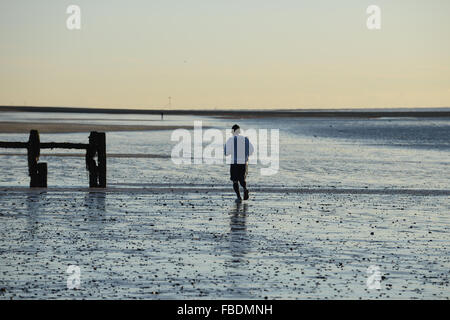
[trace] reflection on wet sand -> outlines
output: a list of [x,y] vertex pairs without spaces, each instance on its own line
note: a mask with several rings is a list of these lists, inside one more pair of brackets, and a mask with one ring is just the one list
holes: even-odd
[[106,205],[106,193],[102,191],[90,191],[85,194],[84,200],[84,204],[86,212],[86,218],[89,223],[89,229],[92,233],[94,235],[101,237],[101,232],[105,227]]
[[246,203],[242,204],[238,202],[230,212],[230,244],[231,262],[231,266],[236,267],[241,264],[246,262],[245,255],[249,252],[250,248],[249,241],[247,233],[246,220],[247,216],[248,204]]
[[46,196],[46,192],[42,192],[36,193],[32,192],[27,195],[26,200],[26,209],[27,225],[28,233],[31,239],[34,240],[38,227],[38,218],[42,211],[43,205],[45,201]]
[[96,210],[104,212],[106,208],[105,203],[106,197],[106,193],[102,191],[90,191],[88,192],[87,192],[85,197],[84,199],[85,203],[85,207],[89,209],[90,210]]

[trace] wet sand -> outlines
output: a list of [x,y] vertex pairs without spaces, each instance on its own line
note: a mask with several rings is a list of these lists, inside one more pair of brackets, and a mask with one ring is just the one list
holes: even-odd
[[[231,188],[224,186],[219,186],[212,184],[163,184],[148,184],[126,183],[109,183],[108,187],[104,189],[79,188],[69,187],[65,188],[63,187],[37,188],[31,189],[27,187],[0,187],[0,192],[13,193],[53,192],[91,192],[114,194],[122,193],[133,194],[162,193],[183,194],[190,190],[195,190],[195,193],[216,194],[223,194],[228,192]],[[307,188],[273,187],[253,187],[252,192],[274,194],[278,193],[286,195],[293,194],[333,194],[337,195],[341,194],[350,195],[384,195],[389,196],[400,195],[423,196],[450,196],[450,190],[442,189],[381,189],[329,188]]]
[[[165,159],[170,149],[158,148],[167,136],[156,140],[158,147],[136,149],[146,138],[123,136],[120,144],[129,148],[110,150],[109,172],[114,172],[106,190],[84,188],[88,180],[84,170],[84,154],[78,152],[69,154],[44,152],[41,157],[59,157],[57,161],[49,159],[52,166],[48,184],[65,187],[29,190],[28,184],[25,153],[6,154],[2,173],[6,184],[0,190],[0,299],[175,299],[323,299],[327,298],[348,299],[449,299],[450,239],[450,191],[445,179],[445,157],[434,157],[444,164],[434,165],[430,160],[423,165],[414,165],[425,161],[418,155],[394,161],[377,163],[370,153],[365,159],[355,159],[352,168],[346,158],[334,158],[335,153],[322,153],[316,140],[310,150],[305,142],[295,145],[319,158],[303,159],[303,175],[289,176],[290,187],[273,187],[272,181],[253,182],[251,200],[240,205],[235,204],[231,186],[205,172],[203,168],[176,169]],[[44,132],[122,131],[174,129],[169,126],[94,125],[67,123],[8,122],[10,132],[27,132],[32,127]],[[66,286],[68,265],[78,265],[81,269],[81,290],[69,290]],[[369,266],[378,266],[382,274],[380,290],[369,290],[366,284]],[[331,158],[335,164],[345,163],[341,171],[354,176],[336,187],[335,181],[342,181],[346,176],[326,178],[337,171],[324,171]],[[70,176],[65,174],[66,167],[79,168]],[[403,174],[398,175],[386,170],[392,166]],[[321,181],[309,178],[305,174],[316,175]],[[386,158],[392,159],[393,151],[389,150]],[[168,133],[155,132],[154,138]],[[0,122],[0,131],[6,127]],[[368,181],[357,179],[361,175]],[[362,168],[360,161],[367,162]]]
[[[190,190],[178,188],[168,193],[166,188],[150,190],[112,187],[105,191],[69,188],[41,190],[2,189],[0,195],[0,299],[92,299],[96,298],[165,299],[182,298],[205,299],[311,299],[322,298],[415,299],[420,298],[449,299],[450,225],[448,194],[381,193],[359,192],[275,192],[268,190],[253,191],[251,201],[236,205],[231,190],[210,190],[201,186],[190,186]],[[66,270],[69,265],[78,265],[81,269],[81,289],[69,290],[66,286],[67,277]],[[367,268],[372,265],[379,266],[382,276],[379,290],[367,288]]]
[[147,131],[162,130],[187,129],[192,129],[194,126],[174,126],[166,125],[168,126],[154,125],[116,125],[108,124],[106,125],[92,124],[70,123],[36,122],[2,121],[0,124],[0,133],[29,133],[30,130],[35,129],[42,133],[68,133],[81,132],[100,131],[104,132],[117,131]]

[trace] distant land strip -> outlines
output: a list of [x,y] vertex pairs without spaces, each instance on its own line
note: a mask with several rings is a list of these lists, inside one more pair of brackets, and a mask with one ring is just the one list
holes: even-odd
[[434,118],[445,117],[450,117],[450,107],[436,108],[409,108],[401,109],[397,108],[389,109],[298,109],[262,110],[205,110],[143,109],[122,109],[100,108],[63,107],[23,106],[0,106],[0,112],[49,112],[72,113],[92,113],[115,114],[144,114],[159,115],[162,113],[165,115],[187,115],[208,116],[226,118],[255,118],[278,117],[316,117],[320,118],[325,117],[360,118],[399,117],[430,117]]

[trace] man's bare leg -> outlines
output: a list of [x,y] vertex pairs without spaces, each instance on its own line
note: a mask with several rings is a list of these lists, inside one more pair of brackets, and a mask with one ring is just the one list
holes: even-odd
[[244,190],[244,200],[248,200],[249,196],[249,192],[246,186],[246,181],[243,179],[239,181],[239,182],[243,188]]
[[238,181],[233,181],[233,188],[236,194],[238,199],[240,200],[241,198],[239,187]]

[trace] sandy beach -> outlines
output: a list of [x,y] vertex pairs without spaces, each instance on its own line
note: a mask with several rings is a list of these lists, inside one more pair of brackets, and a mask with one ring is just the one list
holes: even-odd
[[172,130],[180,128],[189,129],[194,128],[191,126],[149,125],[122,125],[110,124],[106,125],[96,124],[71,123],[37,122],[27,122],[13,121],[15,122],[0,121],[0,133],[29,133],[30,130],[35,129],[42,133],[66,133],[81,132],[100,131],[107,132],[114,131],[118,132],[123,131],[142,131],[165,130]]
[[[0,141],[27,141],[29,128],[41,131],[41,141],[68,141],[85,143],[90,130],[107,131],[108,188],[104,189],[89,189],[84,152],[42,149],[40,160],[48,163],[48,189],[29,189],[26,150],[0,150],[0,234],[0,299],[361,299],[449,299],[450,237],[450,189],[448,183],[448,118],[349,119],[335,118],[261,118],[238,120],[243,127],[280,128],[280,168],[276,176],[261,176],[261,163],[250,166],[248,179],[251,199],[241,204],[235,204],[227,165],[176,165],[169,159],[174,142],[169,139],[173,128],[192,129],[193,120],[202,120],[205,126],[223,129],[233,124],[225,117],[169,116],[161,121],[158,115],[99,115],[91,118],[87,115],[64,113],[3,113],[9,117],[0,123]],[[79,290],[67,289],[68,265],[80,266],[81,286]],[[380,289],[369,289],[367,282],[374,267],[381,272]]]

